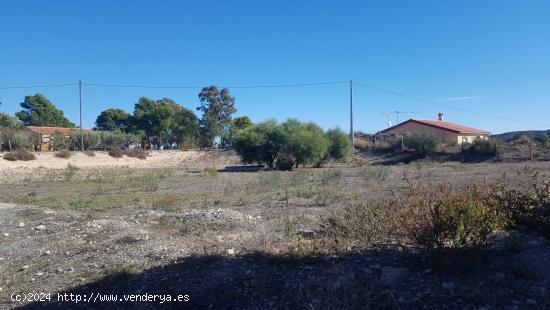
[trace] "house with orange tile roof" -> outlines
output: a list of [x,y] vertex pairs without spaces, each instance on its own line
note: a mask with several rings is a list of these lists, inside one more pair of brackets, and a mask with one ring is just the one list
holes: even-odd
[[[54,134],[60,134],[65,137],[69,137],[75,132],[77,132],[81,129],[77,128],[51,127],[29,126],[26,126],[27,130],[28,130],[34,135],[38,137],[39,147],[40,151],[47,151],[51,136]],[[83,128],[83,129],[81,130],[88,132],[92,130]]]
[[474,142],[477,139],[488,140],[491,135],[491,133],[487,131],[469,127],[449,122],[444,119],[443,113],[438,113],[438,120],[433,120],[411,119],[388,128],[378,133],[384,135],[390,135],[405,136],[413,133],[426,132],[430,133],[439,138],[441,142],[451,144],[456,144],[460,145]]

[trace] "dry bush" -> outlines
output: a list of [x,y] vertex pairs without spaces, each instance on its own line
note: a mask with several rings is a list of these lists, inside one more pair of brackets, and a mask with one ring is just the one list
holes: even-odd
[[496,141],[493,141],[476,139],[473,143],[468,150],[472,155],[482,156],[486,156],[495,157],[499,155],[499,153],[502,153],[502,150],[500,150]]
[[67,150],[63,150],[56,153],[55,152],[55,157],[67,159],[71,157],[73,155],[71,151]]
[[87,156],[90,157],[95,157],[95,155],[96,155],[94,151],[90,150],[82,152]]
[[119,148],[115,147],[113,148],[112,148],[108,151],[108,155],[115,158],[122,158],[124,155],[124,151]]
[[36,158],[35,154],[26,150],[27,149],[22,149],[18,150],[12,151],[3,156],[5,160],[14,161],[20,160],[22,161],[26,161],[35,160]]
[[400,212],[400,204],[393,201],[389,200],[387,201],[368,203],[354,203],[330,214],[321,218],[320,228],[318,233],[333,249],[338,250],[344,249],[350,247],[369,247],[375,244],[397,235],[401,232],[398,228],[398,220]]
[[465,265],[457,266],[458,270],[467,270],[467,266],[480,262],[483,257],[485,248],[491,244],[493,235],[497,230],[509,228],[535,232],[545,236],[550,236],[550,181],[532,171],[519,173],[522,178],[519,186],[508,185],[504,178],[492,184],[471,185],[465,188],[453,188],[449,185],[443,185],[434,189],[431,183],[423,183],[423,180],[409,181],[409,191],[404,198],[392,197],[382,201],[367,203],[355,202],[322,218],[318,235],[335,249],[351,247],[369,247],[390,238],[405,243],[411,242],[429,251],[439,260],[448,262],[451,257],[463,252]]
[[547,177],[536,171],[526,168],[522,171],[518,171],[515,178],[520,179],[519,186],[512,188],[508,188],[502,184],[503,182],[493,185],[491,196],[510,217],[510,227],[540,234],[546,237],[550,237],[550,182]]
[[140,148],[135,148],[133,149],[129,149],[124,152],[125,155],[129,157],[136,158],[144,160],[147,156],[147,152],[144,150]]
[[354,141],[354,145],[355,149],[361,150],[365,151],[371,148],[372,144],[371,142],[370,142],[366,139],[362,137],[356,137]]
[[430,250],[448,248],[478,248],[487,245],[489,236],[497,229],[504,228],[509,219],[496,200],[491,198],[491,187],[472,186],[464,190],[453,190],[448,185],[439,187],[436,193],[432,194],[426,192],[411,199],[409,208],[411,212],[405,220],[409,233],[418,244]]

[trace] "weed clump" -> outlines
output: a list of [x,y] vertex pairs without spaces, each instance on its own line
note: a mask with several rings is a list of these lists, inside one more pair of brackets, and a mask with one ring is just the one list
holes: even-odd
[[112,148],[108,151],[108,155],[115,158],[122,158],[124,155],[124,151],[119,148],[115,147],[113,148]]
[[203,169],[203,173],[206,175],[213,176],[217,176],[219,172],[216,168],[212,167],[204,167]]
[[129,149],[124,152],[125,155],[129,157],[141,159],[143,160],[146,159],[147,155],[146,151],[140,148],[135,148],[133,149]]
[[65,179],[67,182],[71,181],[80,169],[79,167],[69,164],[68,164],[64,172]]
[[55,152],[55,157],[66,159],[70,158],[73,155],[71,151],[67,150],[62,150],[56,153]]
[[12,151],[4,155],[4,159],[10,161],[18,161],[16,160],[26,161],[35,160],[36,158],[35,154],[25,149],[22,149],[18,150]]

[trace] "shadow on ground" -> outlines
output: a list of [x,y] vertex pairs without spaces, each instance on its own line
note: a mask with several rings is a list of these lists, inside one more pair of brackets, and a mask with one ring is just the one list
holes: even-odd
[[[462,276],[455,273],[446,274],[429,268],[434,266],[426,254],[405,252],[397,249],[364,252],[337,256],[296,258],[276,256],[259,253],[249,253],[233,257],[217,256],[202,256],[185,258],[171,265],[150,269],[137,274],[122,272],[111,274],[95,282],[72,288],[61,293],[85,295],[96,294],[117,294],[119,300],[124,298],[123,294],[171,294],[173,299],[178,295],[189,295],[189,302],[99,302],[57,302],[57,296],[52,295],[52,301],[48,303],[33,303],[22,306],[18,309],[249,309],[471,309],[478,309],[482,307],[505,309],[517,300],[524,302],[531,294],[530,288],[539,282],[532,279],[509,278],[507,273],[493,284],[494,272],[490,264],[480,261],[480,269],[472,268]],[[462,259],[451,254],[443,266],[457,265]],[[533,309],[550,304],[544,296],[536,306],[526,304],[526,309]],[[495,253],[491,255],[502,257],[502,253]]]

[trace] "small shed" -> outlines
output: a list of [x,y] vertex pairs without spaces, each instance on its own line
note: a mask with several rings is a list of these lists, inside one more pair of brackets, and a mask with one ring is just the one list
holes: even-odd
[[460,145],[474,142],[477,139],[488,140],[491,135],[491,133],[487,131],[469,127],[449,122],[444,120],[443,113],[438,113],[438,120],[432,120],[410,119],[380,132],[380,134],[392,134],[401,136],[414,133],[425,132],[430,133],[439,138],[441,142]]
[[[28,126],[26,126],[27,130],[28,130],[34,135],[38,136],[39,148],[40,151],[46,151],[49,149],[49,145],[50,139],[53,134],[60,134],[66,137],[71,137],[72,133],[76,132],[80,130],[79,128],[52,127]],[[81,129],[87,132],[92,131],[89,129]]]

